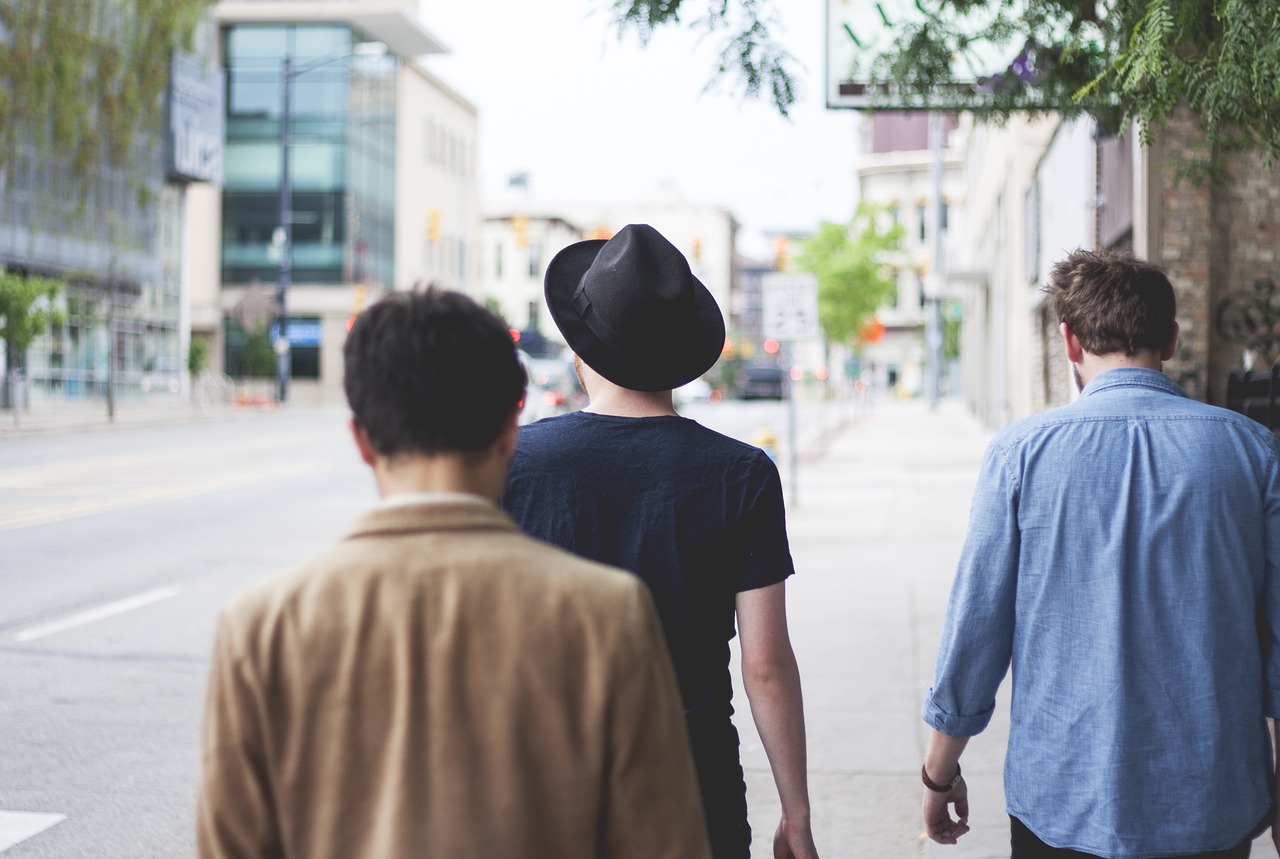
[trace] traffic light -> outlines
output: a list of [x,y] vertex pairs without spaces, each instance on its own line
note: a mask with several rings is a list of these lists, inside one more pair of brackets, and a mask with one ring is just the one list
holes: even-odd
[[518,216],[511,219],[511,224],[514,234],[517,247],[524,248],[528,246],[528,217]]
[[702,236],[695,234],[692,238],[692,251],[691,255],[694,262],[698,262],[701,260],[703,241]]
[[785,236],[776,236],[773,241],[773,248],[775,256],[775,270],[782,271],[786,269],[789,259],[789,239]]
[[434,242],[438,241],[441,237],[442,228],[441,225],[441,210],[432,208],[428,213],[427,228],[427,237],[429,241]]
[[766,354],[773,355],[777,354],[779,350],[779,342],[775,339],[766,339],[763,344],[763,348]]

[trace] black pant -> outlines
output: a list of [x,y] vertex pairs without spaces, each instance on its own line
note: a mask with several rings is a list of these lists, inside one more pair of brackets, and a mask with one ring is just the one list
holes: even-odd
[[[1096,855],[1068,849],[1051,847],[1043,842],[1017,818],[1011,816],[1011,859],[1099,859]],[[1228,850],[1208,852],[1179,857],[1177,859],[1248,859],[1251,848],[1251,839],[1246,838],[1243,842]]]
[[728,729],[714,722],[709,726],[697,715],[688,718],[689,733],[705,814],[713,859],[749,859],[751,844],[751,830],[748,824],[744,777],[738,754],[738,738],[730,723]]

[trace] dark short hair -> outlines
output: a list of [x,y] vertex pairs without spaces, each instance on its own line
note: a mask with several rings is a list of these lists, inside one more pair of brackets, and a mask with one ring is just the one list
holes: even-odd
[[506,421],[524,398],[526,377],[508,328],[497,316],[462,294],[430,287],[424,291],[394,292],[374,303],[358,316],[344,345],[344,389],[356,423],[365,431],[375,452],[387,457],[416,453],[429,455],[486,450],[499,436]]
[[1173,339],[1176,304],[1173,288],[1164,271],[1158,266],[1123,252],[1077,250],[1053,266],[1048,283],[1044,288],[1059,321],[1069,326],[1087,352],[1096,355],[1120,353],[1130,356],[1143,349],[1163,351]]

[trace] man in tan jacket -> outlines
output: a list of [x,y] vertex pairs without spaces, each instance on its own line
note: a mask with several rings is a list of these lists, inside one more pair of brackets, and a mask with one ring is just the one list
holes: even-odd
[[375,477],[383,503],[358,521],[344,541],[302,567],[251,589],[225,608],[218,627],[206,707],[197,831],[200,857],[339,859],[415,857],[709,857],[708,843],[678,690],[651,599],[639,579],[526,538],[496,505],[514,446],[525,379],[506,329],[499,319],[460,294],[432,290],[390,295],[360,315],[345,346],[345,381],[356,445]]

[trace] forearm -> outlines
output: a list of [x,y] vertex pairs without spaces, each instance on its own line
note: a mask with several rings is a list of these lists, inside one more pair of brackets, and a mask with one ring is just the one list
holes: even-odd
[[744,666],[744,683],[754,722],[768,758],[780,799],[784,818],[797,822],[810,820],[810,804],[807,785],[807,755],[801,682],[795,657],[788,647],[786,656],[773,665],[754,667]]
[[944,784],[950,781],[956,774],[960,758],[970,738],[952,736],[933,729],[924,761],[925,771],[934,783]]

